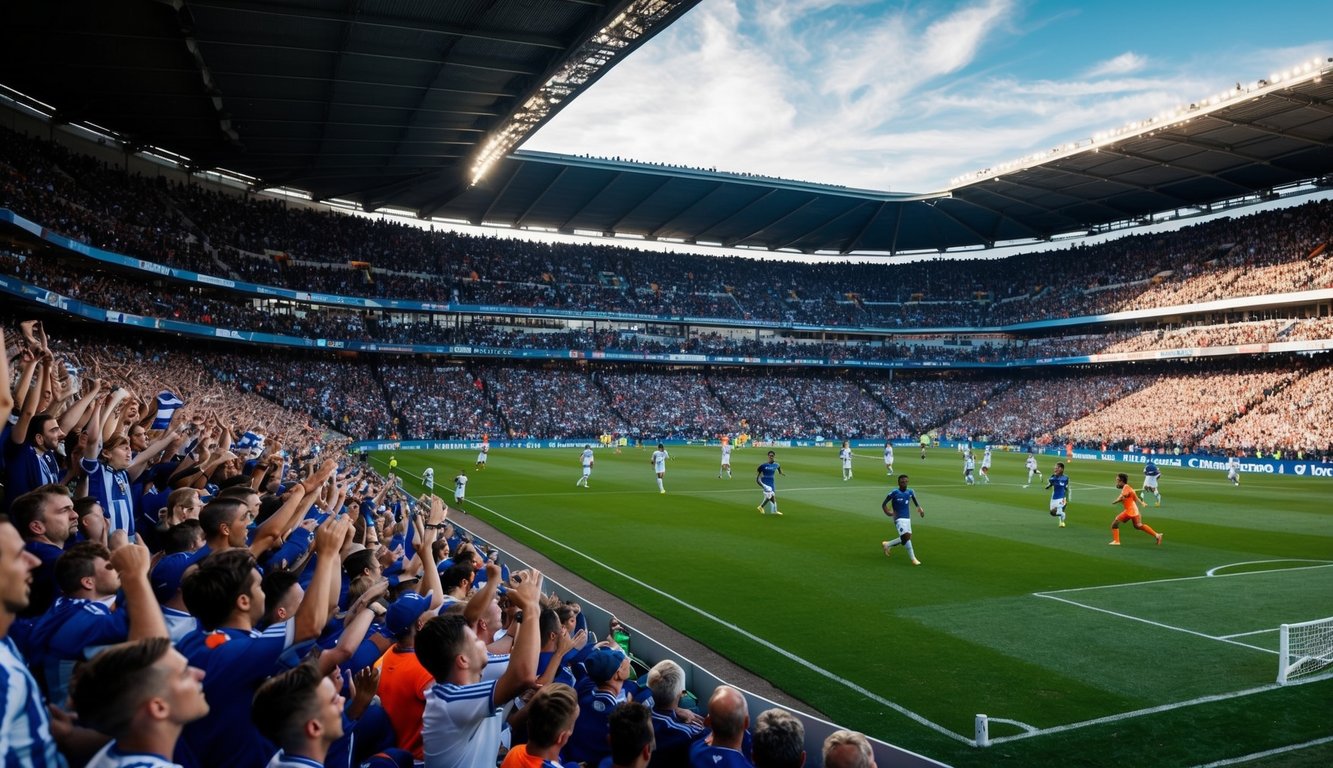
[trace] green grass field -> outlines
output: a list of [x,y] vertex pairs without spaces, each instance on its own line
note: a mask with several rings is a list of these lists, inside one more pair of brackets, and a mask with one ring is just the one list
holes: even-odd
[[[899,449],[895,471],[908,473],[927,516],[914,518],[914,546],[923,566],[913,568],[901,547],[886,559],[879,542],[896,534],[879,507],[891,484],[877,449],[858,450],[853,480],[844,483],[834,448],[778,449],[781,517],[759,515],[754,469],[763,460],[760,448],[735,451],[733,480],[717,479],[717,448],[675,447],[668,467],[665,496],[658,494],[647,450],[599,451],[589,490],[577,488],[579,450],[492,450],[488,469],[473,473],[474,451],[396,454],[409,484],[429,464],[445,486],[460,469],[469,469],[469,512],[741,664],[845,725],[953,765],[1116,765],[1193,766],[1301,744],[1250,765],[1330,765],[1333,753],[1333,680],[1277,688],[1277,625],[1333,616],[1333,520],[1328,479],[1246,475],[1237,489],[1221,473],[1163,468],[1163,506],[1144,509],[1144,520],[1165,535],[1164,545],[1127,526],[1120,547],[1109,547],[1115,471],[1127,471],[1137,487],[1141,468],[1104,462],[1072,462],[1068,528],[1058,529],[1039,483],[1025,489],[1021,454],[997,454],[990,485],[965,486],[957,453],[936,448],[924,462],[911,449]],[[975,714],[990,715],[993,746],[982,750],[971,745]],[[1042,457],[1041,470],[1048,473],[1055,459]]]

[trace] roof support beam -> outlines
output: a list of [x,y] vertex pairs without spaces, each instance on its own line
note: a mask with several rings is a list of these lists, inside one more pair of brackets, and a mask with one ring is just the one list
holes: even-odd
[[698,209],[706,209],[710,204],[709,200],[720,191],[725,189],[725,185],[719,181],[714,184],[709,191],[701,195],[692,202],[683,207],[668,219],[664,221],[655,229],[649,233],[649,237],[656,238],[662,236],[662,232],[670,230],[681,218]]
[[637,201],[631,206],[618,218],[611,224],[610,230],[613,234],[617,231],[620,224],[640,209],[643,205],[672,180],[672,177],[665,175],[658,177],[658,183],[652,189],[641,195]]
[[[871,226],[880,216],[888,204],[887,201],[880,201],[872,210],[867,218],[853,235],[847,242],[846,246],[839,251],[843,254],[848,254],[854,251],[858,243]],[[903,204],[899,204],[899,210]]]
[[544,187],[540,193],[533,196],[531,201],[515,220],[514,225],[518,227],[522,226],[524,221],[534,208],[543,201],[552,188],[557,185],[569,170],[570,166],[565,166],[560,169],[555,177]]
[[709,225],[701,229],[694,235],[693,240],[697,242],[700,239],[706,237],[708,232],[724,224],[734,218],[746,212],[766,200],[771,196],[777,193],[778,190],[770,188],[748,203],[736,210],[723,216]]
[[[816,233],[859,211],[866,209],[871,204],[862,200],[831,219],[823,221],[799,234],[787,242],[770,246],[775,249],[787,248]],[[815,248],[811,249],[799,248],[803,252],[811,252],[821,249]]]
[[723,240],[722,244],[727,247],[732,247],[771,228],[780,224],[818,201],[818,196],[811,196],[808,200],[795,207],[777,219],[766,222],[760,228],[749,233]]

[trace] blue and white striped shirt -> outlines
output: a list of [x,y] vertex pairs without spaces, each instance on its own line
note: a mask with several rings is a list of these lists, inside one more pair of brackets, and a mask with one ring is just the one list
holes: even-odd
[[0,709],[0,752],[4,757],[4,768],[62,768],[65,764],[56,749],[50,730],[49,719],[36,682],[27,669],[25,662],[10,638],[0,639],[0,684],[4,691],[3,705]]

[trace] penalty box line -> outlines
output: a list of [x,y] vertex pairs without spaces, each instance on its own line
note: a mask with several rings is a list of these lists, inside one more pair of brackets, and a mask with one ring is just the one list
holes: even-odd
[[1142,623],[1160,628],[1183,633],[1206,639],[1252,649],[1275,655],[1280,653],[1270,649],[1241,642],[1229,638],[1234,636],[1217,636],[1144,618],[1078,602],[1070,599],[1055,596],[1048,593],[1033,593],[1037,597],[1053,600],[1089,610],[1106,614],[1119,618]]
[[974,739],[959,734],[877,694],[852,681],[835,674],[740,627],[605,563],[564,543],[481,504],[470,502],[475,506],[481,508],[500,519],[526,531],[644,589],[648,590],[761,646],[833,682],[837,683],[918,723],[954,740],[967,745],[975,744]]

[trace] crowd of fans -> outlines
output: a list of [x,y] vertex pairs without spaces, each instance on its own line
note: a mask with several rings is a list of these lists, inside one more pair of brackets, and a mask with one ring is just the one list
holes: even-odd
[[6,131],[0,145],[0,204],[66,235],[101,247],[158,262],[302,290],[468,304],[577,309],[681,318],[749,319],[840,326],[982,326],[1333,286],[1333,258],[1325,250],[1333,226],[1329,200],[1197,225],[1176,232],[1131,236],[1107,243],[992,260],[929,260],[906,264],[806,264],[645,252],[621,247],[540,243],[429,230],[265,199],[140,178],[43,141]]
[[367,312],[246,297],[201,285],[164,281],[147,283],[120,272],[97,269],[95,263],[36,256],[11,249],[0,249],[0,269],[25,281],[107,310],[250,332],[264,332],[301,338],[405,344],[467,345],[545,351],[558,359],[570,351],[665,355],[682,354],[820,361],[831,365],[846,362],[997,362],[1156,350],[1333,338],[1333,318],[1292,318],[1169,328],[1146,325],[1099,334],[1078,330],[1065,335],[1035,338],[985,333],[974,339],[965,334],[951,333],[900,340],[893,337],[859,337],[817,341],[795,333],[757,338],[692,329],[689,336],[666,336],[609,329],[560,329],[559,321],[547,320],[539,327],[513,326],[501,317],[458,324],[451,315]]
[[1133,450],[1145,448],[1192,450],[1204,438],[1231,421],[1245,415],[1249,410],[1298,378],[1299,373],[1289,368],[1275,370],[1206,372],[1157,376],[1148,384],[1104,402],[1103,406],[1053,430],[1057,443],[1096,444],[1100,442],[1118,448]]
[[[339,379],[350,389],[371,386],[359,363],[294,361],[287,371],[246,366],[243,354],[125,347],[105,338],[58,338],[36,320],[0,326],[0,411],[4,492],[0,504],[0,661],[7,687],[0,713],[0,750],[8,766],[128,766],[360,768],[469,768],[486,765],[712,766],[725,754],[756,768],[799,768],[806,756],[801,719],[778,707],[751,716],[745,695],[723,684],[702,700],[686,694],[684,669],[670,658],[638,670],[627,653],[625,629],[612,618],[600,642],[577,604],[545,591],[542,573],[503,568],[491,550],[449,521],[450,508],[435,494],[411,498],[395,478],[344,452],[347,442],[310,427],[302,413],[282,407],[290,392],[336,408],[321,378]],[[837,730],[821,748],[826,766],[874,766],[871,745],[862,734]],[[387,377],[402,387],[424,371],[403,367]]]

